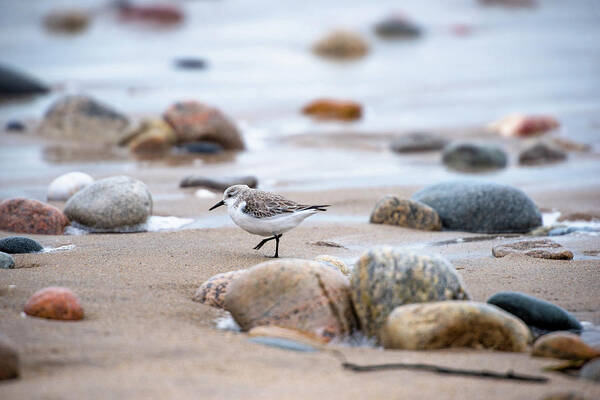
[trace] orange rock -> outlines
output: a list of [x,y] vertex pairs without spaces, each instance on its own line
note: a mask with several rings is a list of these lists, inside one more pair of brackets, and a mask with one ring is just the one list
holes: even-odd
[[600,351],[586,344],[578,335],[568,332],[555,332],[541,337],[534,343],[532,351],[532,356],[555,358],[569,360],[585,360],[600,357]]
[[351,101],[347,101],[328,99],[318,99],[305,106],[301,111],[305,114],[310,115],[316,118],[325,119],[353,120],[361,118],[362,112],[362,106],[358,103]]
[[269,326],[258,326],[252,329],[247,333],[252,337],[271,337],[291,340],[312,346],[317,348],[327,343],[327,341],[320,337],[309,332],[305,332],[293,329],[271,325]]
[[513,136],[518,137],[524,137],[540,135],[547,132],[558,128],[560,124],[558,120],[551,116],[545,115],[526,115],[515,114],[506,117],[489,125],[489,129],[504,136],[509,137]]
[[70,289],[62,287],[47,287],[37,292],[30,298],[25,306],[24,311],[27,315],[42,318],[62,320],[79,320],[83,318],[84,314],[83,310],[76,295]]

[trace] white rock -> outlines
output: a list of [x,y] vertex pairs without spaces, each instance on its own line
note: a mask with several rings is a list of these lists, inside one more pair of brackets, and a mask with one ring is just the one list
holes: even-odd
[[80,172],[71,172],[62,175],[53,180],[48,187],[47,200],[50,201],[67,201],[72,195],[94,182],[94,180],[90,175]]

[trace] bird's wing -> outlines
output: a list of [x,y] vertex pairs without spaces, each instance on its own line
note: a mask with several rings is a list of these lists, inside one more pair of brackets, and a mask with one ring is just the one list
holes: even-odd
[[244,208],[243,212],[257,218],[265,218],[283,214],[296,212],[301,210],[303,206],[300,205],[293,201],[286,199],[282,196],[268,193],[268,196],[263,196],[257,195],[251,196],[247,196],[244,200],[246,204]]

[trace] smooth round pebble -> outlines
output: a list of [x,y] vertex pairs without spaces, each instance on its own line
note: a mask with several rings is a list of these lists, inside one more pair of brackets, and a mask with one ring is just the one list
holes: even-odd
[[14,268],[15,263],[13,257],[10,255],[6,253],[2,252],[0,252],[0,269],[10,269]]
[[427,205],[416,201],[405,199],[399,199],[394,196],[386,196],[377,202],[370,216],[370,223],[393,225],[414,229],[437,231],[442,229],[442,223],[436,211]]
[[56,207],[34,200],[22,198],[12,198],[0,202],[0,230],[22,233],[58,235],[63,233],[66,226],[70,223],[68,218]]
[[12,254],[32,253],[42,251],[43,247],[40,243],[32,239],[26,237],[20,236],[11,236],[0,239],[0,252]]
[[74,194],[80,190],[93,183],[94,179],[88,174],[80,172],[71,172],[62,175],[53,180],[48,187],[47,196],[47,201],[66,201]]
[[194,301],[214,307],[219,308],[223,308],[227,292],[230,285],[233,281],[243,274],[247,270],[237,270],[218,274],[213,276],[203,283],[197,290],[193,298]]
[[41,318],[60,320],[79,320],[83,318],[84,312],[76,295],[70,289],[62,287],[47,287],[33,294],[27,302],[24,308],[24,312],[28,315]]
[[584,342],[579,335],[568,332],[554,332],[540,337],[534,343],[532,351],[532,356],[555,358],[569,360],[586,360],[600,357],[600,351],[593,348]]
[[450,168],[458,171],[469,172],[477,172],[504,168],[507,164],[508,160],[506,153],[501,148],[496,146],[471,143],[455,143],[447,146],[443,151],[442,160],[445,165]]

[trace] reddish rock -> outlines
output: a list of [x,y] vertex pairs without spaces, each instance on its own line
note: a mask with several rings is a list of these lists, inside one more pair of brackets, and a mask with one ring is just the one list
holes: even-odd
[[227,293],[229,285],[236,279],[247,271],[245,270],[237,270],[218,274],[210,278],[201,285],[197,290],[192,300],[214,307],[219,308],[224,308],[225,297]]
[[353,120],[361,118],[362,112],[362,106],[358,103],[352,101],[348,101],[329,99],[318,99],[305,106],[302,110],[304,114],[312,116],[316,118],[323,119]]
[[31,296],[25,306],[24,311],[27,315],[42,318],[62,320],[79,320],[83,318],[84,313],[77,297],[70,289],[61,287],[47,287],[37,292]]
[[19,198],[8,199],[0,203],[0,230],[22,233],[43,234],[62,234],[65,227],[70,223],[67,217],[58,209],[50,205],[34,200]]
[[555,332],[541,337],[534,343],[532,351],[532,356],[555,358],[569,360],[589,360],[600,356],[600,351],[595,349],[584,342],[578,335],[568,332]]
[[181,22],[184,18],[184,12],[174,5],[166,4],[134,5],[123,1],[119,8],[120,17],[125,20],[129,20],[162,24],[175,24]]
[[559,121],[554,117],[546,115],[524,115],[515,114],[506,117],[489,125],[489,128],[493,131],[507,137],[523,137],[536,136],[558,128],[560,125]]
[[209,141],[219,143],[224,149],[231,150],[243,150],[245,146],[238,130],[234,123],[229,120],[221,111],[213,107],[193,101],[177,102],[169,108],[163,115],[164,119],[173,127],[176,137],[178,143],[186,143],[198,141]]

